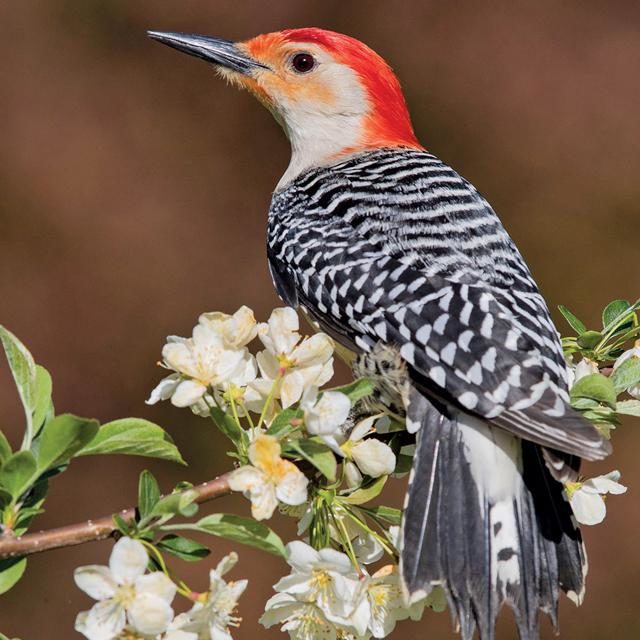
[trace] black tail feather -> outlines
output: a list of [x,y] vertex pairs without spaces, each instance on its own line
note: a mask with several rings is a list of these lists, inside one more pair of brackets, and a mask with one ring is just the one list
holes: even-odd
[[[408,420],[422,422],[404,516],[401,543],[401,570],[407,591],[414,601],[436,584],[444,586],[452,614],[464,640],[470,640],[477,626],[481,640],[494,640],[496,615],[505,601],[514,609],[520,640],[538,639],[538,609],[545,611],[557,626],[557,606],[560,588],[578,602],[582,597],[586,561],[580,534],[573,523],[570,507],[563,496],[562,485],[553,478],[546,466],[540,446],[527,442],[520,443],[498,429],[481,424],[471,438],[465,414],[447,412],[445,407],[434,408],[419,392],[412,391],[408,409]],[[492,459],[486,459],[489,489],[478,484],[478,459],[469,451],[474,444],[499,450],[495,460],[506,460],[504,441],[518,453],[511,495],[500,493],[503,487],[498,486],[499,501],[490,473],[501,474],[500,468],[491,469]]]

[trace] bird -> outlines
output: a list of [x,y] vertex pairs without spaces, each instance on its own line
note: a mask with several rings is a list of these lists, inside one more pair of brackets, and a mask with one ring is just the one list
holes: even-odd
[[464,640],[470,640],[477,631],[481,640],[494,640],[497,615],[504,603],[512,608],[520,640],[539,639],[539,611],[547,613],[556,629],[560,592],[579,605],[584,595],[587,561],[582,538],[563,489],[563,482],[576,478],[581,460],[601,460],[611,448],[595,427],[570,406],[566,365],[558,332],[525,261],[489,203],[474,186],[427,149],[417,140],[399,80],[385,60],[357,38],[318,28],[299,28],[264,34],[242,42],[192,34],[152,31],[147,34],[156,41],[206,61],[228,82],[253,94],[275,117],[291,143],[291,159],[272,196],[267,225],[268,264],[277,293],[286,304],[303,311],[356,359],[357,369],[380,379],[395,380],[383,395],[401,399],[408,431],[416,434],[417,445],[404,506],[399,545],[401,579],[408,602],[420,600],[438,584],[444,589],[456,629]]

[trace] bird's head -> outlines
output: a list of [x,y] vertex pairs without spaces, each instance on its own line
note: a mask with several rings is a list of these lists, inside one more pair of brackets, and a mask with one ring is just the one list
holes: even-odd
[[288,181],[305,169],[329,163],[343,156],[369,149],[388,147],[422,148],[415,136],[400,85],[392,70],[380,56],[360,41],[341,34],[316,28],[288,30],[261,35],[244,42],[236,43],[217,38],[177,33],[149,32],[150,37],[179,50],[203,59],[214,65],[220,74],[234,84],[247,89],[267,106],[284,128],[292,147],[292,161],[281,183]]

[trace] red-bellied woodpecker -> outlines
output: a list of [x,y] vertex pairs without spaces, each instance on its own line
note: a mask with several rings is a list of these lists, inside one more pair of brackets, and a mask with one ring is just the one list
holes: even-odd
[[422,147],[415,137],[399,83],[388,65],[362,42],[340,34],[309,27],[264,35],[242,43],[186,34],[149,32],[154,39],[216,65],[220,74],[258,97],[273,113],[291,141],[292,159],[273,196],[268,223],[268,259],[277,292],[288,305],[302,308],[336,341],[361,356],[359,369],[374,372],[396,360],[406,372],[402,383],[407,427],[419,435],[401,531],[401,571],[408,596],[418,600],[436,584],[443,585],[454,617],[465,640],[478,628],[482,640],[494,639],[496,614],[505,601],[513,608],[521,640],[538,638],[538,609],[545,611],[556,625],[560,589],[578,604],[583,598],[586,560],[580,535],[560,483],[575,474],[580,459],[602,459],[610,449],[595,428],[569,407],[565,364],[557,332],[527,266],[490,205],[472,185]]

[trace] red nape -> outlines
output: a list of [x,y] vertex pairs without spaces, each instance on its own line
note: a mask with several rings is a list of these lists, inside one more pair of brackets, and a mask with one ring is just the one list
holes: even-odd
[[365,136],[361,146],[368,147],[399,146],[423,149],[414,133],[406,103],[398,80],[392,70],[382,57],[357,39],[339,33],[318,28],[301,28],[282,31],[282,36],[290,42],[315,44],[324,48],[339,62],[352,68],[360,77],[368,94],[372,109],[365,125]]

